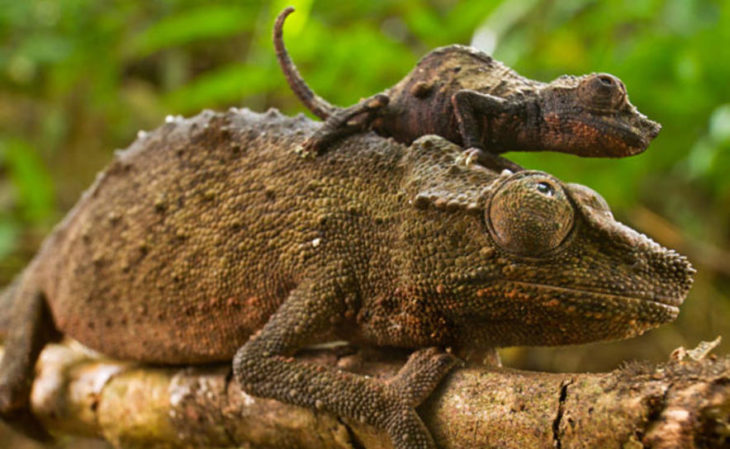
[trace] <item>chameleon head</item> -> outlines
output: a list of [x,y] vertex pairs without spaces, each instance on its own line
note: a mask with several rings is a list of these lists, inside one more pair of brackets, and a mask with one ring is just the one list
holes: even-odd
[[629,101],[625,86],[621,80],[611,74],[603,73],[595,73],[579,77],[563,76],[553,81],[542,90],[539,101],[543,120],[542,138],[556,151],[566,151],[583,156],[599,156],[622,157],[637,154],[645,150],[661,129],[661,125],[649,119],[638,111]]
[[[675,319],[691,285],[694,271],[687,259],[615,220],[604,199],[594,191],[582,185],[564,183],[549,174],[537,171],[504,172],[499,176],[479,166],[461,167],[446,160],[442,150],[441,157],[423,156],[424,163],[417,169],[419,189],[414,204],[422,209],[418,224],[424,232],[409,231],[415,240],[424,243],[410,259],[416,260],[414,278],[428,272],[426,283],[438,287],[435,292],[427,293],[429,304],[437,308],[452,328],[456,345],[502,346],[519,345],[557,345],[626,338]],[[445,151],[451,144],[427,135],[415,142],[421,152],[433,152],[436,145]]]
[[487,201],[484,217],[490,240],[499,256],[492,259],[500,271],[474,294],[478,297],[500,305],[495,310],[505,310],[503,317],[493,316],[489,320],[508,320],[513,327],[512,336],[516,341],[505,341],[500,343],[560,344],[630,337],[675,319],[691,285],[694,271],[686,258],[657,244],[647,237],[614,220],[606,201],[593,190],[578,184],[565,184],[544,172],[524,171],[509,176],[497,185]]

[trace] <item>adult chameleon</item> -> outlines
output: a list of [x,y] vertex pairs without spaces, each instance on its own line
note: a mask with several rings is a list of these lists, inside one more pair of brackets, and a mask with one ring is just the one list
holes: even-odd
[[643,152],[662,127],[646,117],[630,103],[624,84],[615,76],[605,73],[597,73],[581,76],[562,76],[549,83],[527,79],[486,54],[472,47],[452,45],[435,49],[423,57],[412,71],[393,87],[347,108],[335,107],[314,93],[302,78],[284,46],[283,25],[286,18],[295,8],[289,7],[281,12],[275,23],[273,37],[277,58],[291,88],[309,110],[326,122],[301,147],[307,153],[321,154],[334,141],[346,135],[371,129],[383,136],[390,136],[403,143],[409,143],[425,134],[437,134],[466,148],[466,163],[474,159],[486,166],[500,170],[506,168],[516,171],[522,168],[498,154],[509,151],[555,151],[590,157],[624,157]]
[[[565,183],[542,171],[496,172],[475,164],[458,163],[463,149],[435,135],[421,137],[408,146],[368,133],[337,141],[325,155],[311,159],[294,157],[294,151],[319,125],[306,118],[234,110],[227,113],[205,112],[193,118],[169,123],[139,139],[117,157],[46,240],[37,255],[0,300],[6,353],[0,363],[0,414],[10,421],[26,412],[35,361],[44,345],[64,334],[110,357],[162,364],[195,364],[232,359],[235,378],[246,392],[356,420],[386,431],[397,449],[433,449],[437,445],[415,410],[454,365],[455,355],[497,346],[570,344],[631,337],[675,318],[692,282],[693,269],[685,258],[614,220],[603,198],[585,186]],[[409,348],[414,352],[397,375],[387,382],[292,359],[303,346],[344,339],[355,344]]]

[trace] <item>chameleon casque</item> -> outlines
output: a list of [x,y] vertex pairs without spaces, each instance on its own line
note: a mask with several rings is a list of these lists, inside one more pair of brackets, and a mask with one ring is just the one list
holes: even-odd
[[[684,257],[615,221],[603,198],[585,186],[565,183],[542,171],[496,172],[480,166],[459,164],[462,148],[436,135],[423,136],[409,147],[367,132],[336,142],[326,153],[312,160],[294,156],[295,149],[320,126],[305,117],[287,118],[272,110],[264,115],[235,109],[225,113],[205,112],[193,118],[167,123],[122,151],[48,238],[34,259],[1,299],[6,351],[0,366],[0,409],[7,420],[27,409],[34,364],[42,346],[63,334],[111,357],[166,364],[194,364],[233,359],[234,376],[246,392],[356,420],[386,431],[397,449],[437,447],[415,410],[457,360],[448,352],[512,345],[558,345],[631,337],[675,318],[692,282],[693,269]],[[304,345],[344,339],[355,344],[409,348],[415,350],[398,374],[387,382],[292,359]]]
[[335,140],[343,136],[369,129],[407,144],[425,134],[437,134],[467,149],[467,163],[473,159],[490,168],[517,171],[522,168],[497,154],[509,151],[558,151],[586,157],[624,157],[642,152],[662,128],[659,124],[646,118],[629,101],[624,84],[612,74],[600,73],[578,76],[562,76],[548,84],[528,79],[475,48],[457,45],[438,48],[425,55],[408,75],[393,87],[344,109],[333,106],[314,93],[303,80],[284,46],[282,32],[284,20],[295,9],[288,7],[278,16],[274,28],[274,43],[279,63],[291,88],[309,110],[326,123],[301,147],[308,153],[321,153]]

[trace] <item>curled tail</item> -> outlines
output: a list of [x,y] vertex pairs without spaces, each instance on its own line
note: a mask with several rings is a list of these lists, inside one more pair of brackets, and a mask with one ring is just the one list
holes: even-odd
[[273,36],[274,47],[275,47],[277,59],[290,87],[308,109],[318,117],[325,120],[338,110],[338,109],[314,93],[301,76],[289,55],[283,42],[283,25],[287,16],[295,10],[291,6],[286,8],[280,13],[275,22]]

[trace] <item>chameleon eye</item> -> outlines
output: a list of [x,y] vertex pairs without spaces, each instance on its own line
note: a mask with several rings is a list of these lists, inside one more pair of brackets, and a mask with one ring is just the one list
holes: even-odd
[[593,74],[585,77],[581,82],[579,86],[579,95],[583,102],[590,108],[596,110],[616,110],[624,103],[626,94],[624,85],[619,79],[612,75],[608,74]]
[[610,87],[611,87],[615,84],[612,76],[604,75],[600,75],[596,78],[598,78],[599,82],[605,86]]
[[540,182],[536,184],[536,187],[537,191],[547,196],[553,196],[555,192],[554,188],[549,184],[546,182]]
[[487,209],[486,218],[490,231],[496,243],[505,250],[519,255],[537,257],[558,247],[565,239],[573,228],[574,214],[573,205],[568,199],[562,186],[554,179],[543,173],[537,172],[520,172],[504,182],[495,193]]

